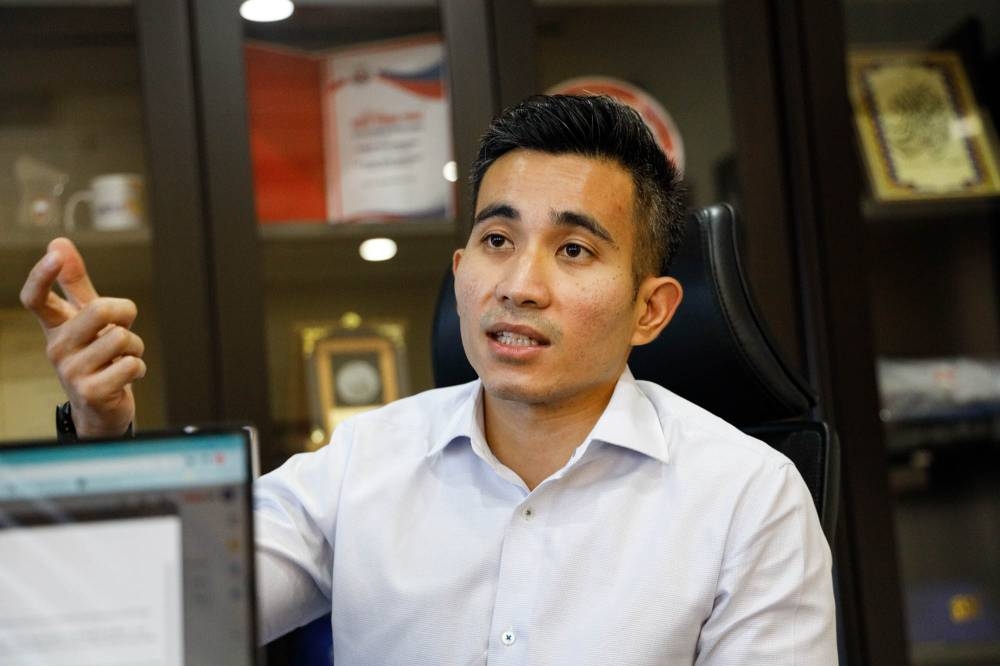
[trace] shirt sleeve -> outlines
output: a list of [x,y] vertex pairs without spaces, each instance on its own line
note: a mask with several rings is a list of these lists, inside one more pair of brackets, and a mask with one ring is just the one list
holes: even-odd
[[831,555],[809,492],[794,465],[786,462],[773,472],[759,475],[749,484],[735,512],[712,612],[701,629],[695,666],[716,666],[724,664],[764,664],[834,666],[838,663]]
[[254,485],[254,507],[258,603],[258,610],[261,628],[260,641],[266,643],[330,611],[337,510],[345,470],[350,456],[352,428],[349,421],[338,428],[329,444],[316,452],[294,455],[279,468],[259,478]]

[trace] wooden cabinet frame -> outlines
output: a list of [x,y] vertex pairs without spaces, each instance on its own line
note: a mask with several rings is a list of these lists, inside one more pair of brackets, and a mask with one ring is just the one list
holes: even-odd
[[[869,287],[859,198],[860,168],[852,151],[852,129],[845,74],[845,50],[842,9],[839,0],[735,0],[727,3],[729,32],[735,36],[754,24],[757,44],[742,52],[730,52],[730,60],[758,57],[754,72],[734,61],[733,67],[745,80],[735,86],[733,105],[738,119],[745,111],[767,129],[763,134],[737,126],[740,157],[773,155],[763,163],[743,158],[743,187],[748,193],[762,186],[781,193],[771,201],[759,201],[747,213],[748,219],[781,218],[789,247],[800,310],[800,326],[804,368],[821,395],[821,415],[839,433],[842,454],[840,515],[835,550],[843,663],[882,666],[908,663],[884,443],[878,416],[871,318],[867,296]],[[770,62],[758,60],[766,52]]]

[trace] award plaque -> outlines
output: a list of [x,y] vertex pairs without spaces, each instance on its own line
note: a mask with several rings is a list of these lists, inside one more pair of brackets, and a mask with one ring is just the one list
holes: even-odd
[[326,434],[332,433],[338,424],[348,417],[380,406],[399,398],[395,351],[391,342],[382,337],[331,337],[316,342],[313,358],[320,410]]
[[978,105],[960,58],[956,53],[947,51],[864,50],[852,52],[849,57],[849,87],[859,141],[874,196],[883,202],[1000,196],[1000,172],[988,115]]
[[309,448],[317,448],[326,443],[337,425],[351,416],[389,403],[407,394],[408,386],[405,364],[405,327],[397,322],[363,321],[356,313],[348,313],[337,323],[312,323],[298,327],[312,426]]

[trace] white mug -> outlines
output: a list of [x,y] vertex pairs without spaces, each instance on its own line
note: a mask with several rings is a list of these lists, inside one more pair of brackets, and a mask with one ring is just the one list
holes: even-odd
[[87,201],[91,207],[93,228],[101,230],[119,230],[139,228],[145,224],[145,208],[144,185],[142,176],[135,174],[109,174],[96,177],[91,181],[89,189],[76,192],[69,198],[65,207],[64,224],[67,231],[72,231],[76,228],[75,209],[80,202]]

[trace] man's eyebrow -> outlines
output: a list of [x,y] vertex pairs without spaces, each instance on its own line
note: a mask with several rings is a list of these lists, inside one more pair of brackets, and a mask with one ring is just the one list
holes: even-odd
[[520,213],[511,205],[503,202],[497,202],[487,206],[476,215],[473,221],[475,225],[489,218],[496,217],[501,217],[513,220],[520,220]]
[[570,211],[561,211],[557,212],[553,211],[552,218],[555,223],[560,225],[575,226],[582,227],[594,235],[617,248],[617,244],[607,229],[591,216],[581,213]]
[[[586,214],[572,211],[553,211],[550,216],[554,224],[565,226],[577,226],[585,229],[594,235],[615,247],[619,247],[608,230],[594,218]],[[474,225],[490,218],[499,217],[517,221],[521,219],[519,211],[508,203],[502,201],[488,205],[477,214],[473,221]]]

